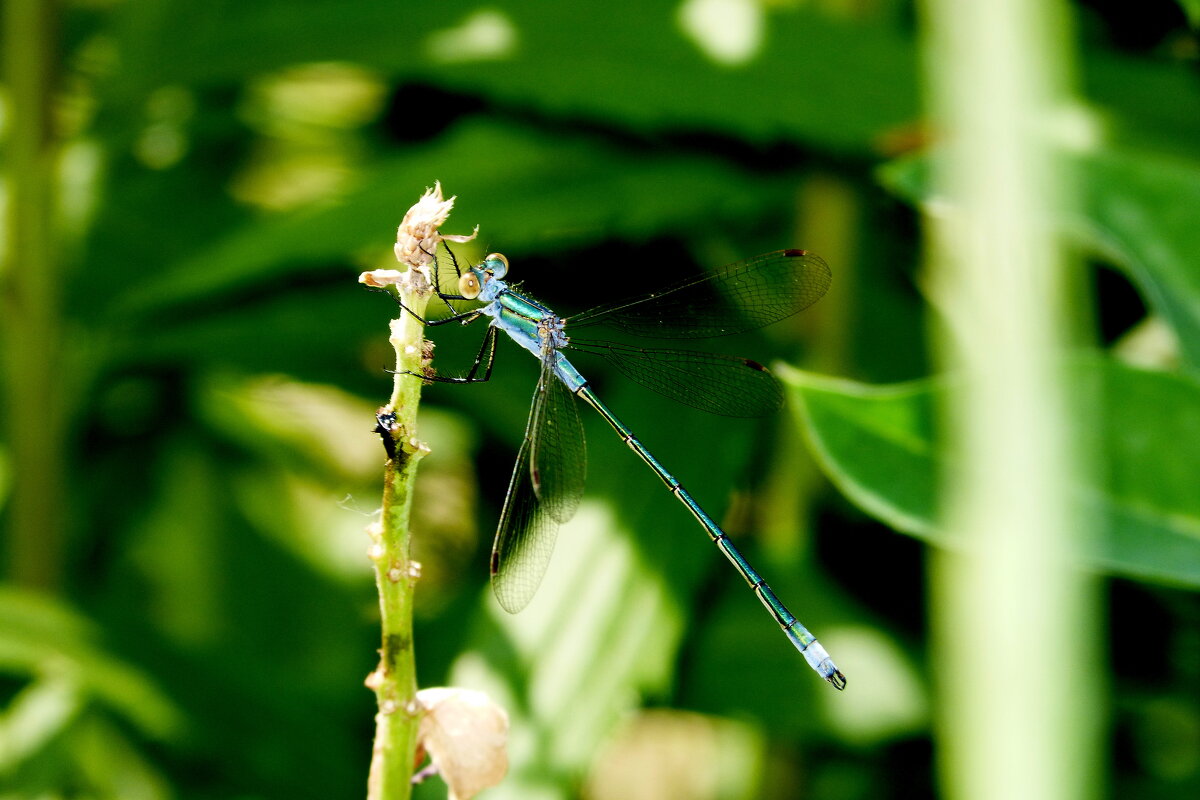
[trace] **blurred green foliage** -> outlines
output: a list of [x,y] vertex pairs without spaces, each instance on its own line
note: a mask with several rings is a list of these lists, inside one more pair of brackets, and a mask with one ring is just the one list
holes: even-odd
[[[1095,424],[1073,432],[1085,451],[1099,457],[1099,468],[1085,474],[1072,488],[1089,521],[1091,531],[1081,556],[1084,568],[1190,587],[1200,587],[1200,538],[1194,521],[1200,520],[1200,499],[1194,493],[1194,477],[1200,470],[1200,451],[1173,445],[1200,435],[1200,385],[1183,377],[1131,368],[1116,361],[1088,361],[1066,367],[1064,380],[1075,394],[1095,400],[1097,407],[1082,410]],[[937,396],[956,390],[952,383],[928,379],[892,387],[870,387],[789,371],[790,381],[796,390],[796,402],[825,470],[854,501],[895,528],[951,548],[963,546],[939,527],[936,493],[938,476],[953,467],[938,446],[933,416],[944,401]]]
[[[920,242],[912,203],[933,202],[922,175],[931,134],[921,122],[916,13],[909,2],[521,2],[413,4],[363,0],[77,3],[61,10],[59,93],[45,99],[62,134],[58,393],[44,399],[48,414],[67,421],[65,472],[50,485],[67,517],[54,587],[0,591],[0,797],[360,797],[364,791],[375,708],[362,680],[376,663],[375,599],[362,531],[378,501],[383,458],[371,416],[389,392],[388,300],[355,284],[359,270],[390,266],[392,232],[407,208],[435,179],[460,199],[446,231],[481,234],[459,257],[502,250],[532,293],[565,313],[767,249],[800,246],[822,253],[835,270],[831,294],[805,316],[715,347],[875,384],[918,379],[905,394],[867,395],[856,385],[793,384],[808,419],[717,420],[631,387],[599,364],[581,363],[611,405],[734,536],[847,672],[850,690],[839,696],[815,679],[690,520],[606,429],[589,418],[589,500],[562,536],[546,582],[528,611],[509,618],[486,591],[486,555],[536,376],[533,361],[505,345],[491,385],[426,389],[422,434],[431,447],[417,499],[417,558],[424,563],[416,635],[420,683],[486,688],[512,715],[512,775],[491,797],[914,797],[933,793],[921,546],[885,526],[920,532],[930,512],[924,307],[915,276]],[[1099,566],[1121,576],[1109,581],[1112,794],[1143,798],[1194,797],[1200,790],[1200,607],[1193,593],[1128,576],[1197,583],[1200,517],[1193,494],[1200,354],[1200,94],[1195,3],[1124,4],[1077,1],[1083,103],[1064,122],[1063,140],[1079,153],[1080,218],[1062,221],[1089,253],[1101,347],[1174,376],[1098,361],[1092,377],[1117,389],[1102,441],[1137,517]],[[479,332],[442,329],[436,332],[436,366],[449,375],[469,366]],[[800,445],[798,427],[823,445],[823,467],[857,507],[827,487]],[[0,448],[0,513],[22,465]],[[1104,483],[1090,489],[1103,502],[1119,491]],[[442,796],[435,779],[418,796]]]

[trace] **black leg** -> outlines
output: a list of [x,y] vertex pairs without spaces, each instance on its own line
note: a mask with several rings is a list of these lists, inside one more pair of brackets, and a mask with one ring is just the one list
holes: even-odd
[[[455,321],[461,321],[465,326],[479,316],[478,310],[460,311],[451,304],[449,300],[462,300],[466,301],[472,299],[459,294],[444,293],[440,291],[439,261],[435,255],[421,247],[421,251],[432,257],[433,271],[431,282],[435,293],[443,302],[451,313],[448,317],[436,320],[429,320],[420,316],[407,307],[394,293],[385,288],[367,286],[369,290],[387,293],[403,309],[427,327],[433,327]],[[452,261],[457,276],[461,278],[461,272],[457,260],[448,247],[445,247]]]
[[[433,263],[433,281],[435,292],[438,296],[451,312],[451,318],[456,318],[462,313],[449,302],[451,299],[464,300],[469,299],[460,295],[443,293],[440,289],[440,260],[435,257]],[[456,258],[447,244],[443,241],[443,246],[450,257],[457,278],[461,278],[462,274]]]
[[[472,366],[466,376],[458,377],[447,377],[432,375],[418,375],[410,371],[404,373],[414,375],[428,381],[442,383],[481,383],[490,380],[494,361],[496,337],[496,327],[488,325],[485,334],[484,340]],[[481,364],[485,364],[483,377],[476,377]]]
[[423,321],[427,327],[434,327],[456,321],[461,321],[463,325],[469,324],[483,315],[477,309],[472,311],[458,312],[453,316],[435,320],[427,321]]
[[[496,327],[488,324],[483,343],[472,367],[467,376],[474,382],[489,382],[494,363],[496,336]],[[483,377],[477,380],[473,380],[485,355],[486,350],[486,365]]]
[[450,247],[443,241],[443,245],[445,248],[447,253],[450,257],[457,277],[461,278],[462,274],[457,260]]
[[[424,325],[428,327],[434,327],[456,321],[461,321],[464,325],[472,322],[481,315],[477,309],[460,312],[451,306],[452,316],[435,320],[429,320],[420,316],[410,309],[392,292],[385,288],[366,286],[369,290],[387,294],[400,308],[411,315]],[[454,295],[445,295],[453,299],[469,299]]]
[[[422,252],[432,259],[432,285],[434,292],[443,302],[451,313],[450,320],[459,319],[472,312],[461,312],[450,303],[451,299],[466,300],[470,299],[460,295],[442,293],[440,287],[440,262],[435,253],[427,250],[422,246],[418,245]],[[456,273],[456,277],[461,278],[461,272],[456,258],[448,246],[443,242],[445,248],[450,257]],[[418,317],[424,325],[434,324]],[[401,307],[407,311],[412,312],[400,303]]]
[[[413,375],[427,381],[445,383],[478,383],[490,380],[494,360],[496,336],[496,330],[490,323],[486,328],[482,345],[469,372],[464,377],[443,377],[427,374],[420,374],[407,370],[400,374]],[[438,260],[434,256],[433,265],[433,281],[435,292],[452,313],[449,317],[433,320],[424,318],[405,305],[395,293],[384,288],[367,287],[372,290],[387,293],[397,305],[427,327],[435,327],[457,321],[464,325],[472,323],[483,314],[478,310],[459,311],[448,301],[452,299],[465,300],[473,299],[456,294],[443,293],[438,290],[439,270]],[[447,251],[451,258],[456,274],[461,278],[461,271],[454,255],[447,246]],[[483,377],[477,377],[480,367],[486,361]]]

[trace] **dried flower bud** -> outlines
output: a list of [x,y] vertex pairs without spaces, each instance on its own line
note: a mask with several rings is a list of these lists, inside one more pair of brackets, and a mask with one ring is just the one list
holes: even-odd
[[397,231],[397,239],[394,250],[397,259],[408,267],[412,272],[388,269],[379,269],[360,273],[359,282],[377,289],[392,285],[400,286],[402,292],[408,287],[427,294],[435,287],[429,287],[430,273],[424,268],[433,262],[438,245],[444,240],[459,243],[470,241],[478,234],[478,227],[469,235],[440,234],[439,227],[447,220],[456,198],[444,199],[439,181],[435,183],[435,187],[426,191],[419,201],[409,209]]
[[397,260],[412,267],[426,266],[433,261],[438,245],[441,241],[464,242],[472,240],[477,234],[478,228],[470,235],[441,235],[438,229],[448,218],[456,197],[452,196],[449,200],[443,198],[440,182],[435,182],[435,187],[427,190],[417,203],[409,209],[397,231],[397,239],[394,250]]

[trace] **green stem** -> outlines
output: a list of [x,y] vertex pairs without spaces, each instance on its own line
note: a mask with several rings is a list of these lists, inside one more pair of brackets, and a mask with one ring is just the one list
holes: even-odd
[[51,116],[55,84],[57,4],[43,0],[10,0],[5,7],[4,64],[11,101],[11,134],[7,143],[8,185],[8,256],[4,271],[3,311],[7,424],[13,482],[8,513],[8,570],[13,582],[27,586],[50,588],[60,579],[63,538],[65,467],[63,456],[64,401],[60,378],[61,325],[59,284],[62,279],[56,266],[56,184],[58,149]]
[[[376,732],[369,781],[369,800],[401,800],[410,796],[420,716],[416,699],[417,688],[413,640],[412,611],[418,567],[410,558],[410,521],[414,484],[418,463],[428,450],[416,437],[418,408],[422,381],[405,371],[420,373],[425,369],[423,326],[413,314],[405,313],[391,323],[391,340],[397,355],[393,395],[386,410],[396,415],[391,430],[382,434],[391,438],[396,456],[387,461],[381,518],[373,533],[374,542],[370,554],[375,570],[380,602],[382,639],[379,665],[367,682],[377,696]],[[406,307],[423,316],[429,293],[417,277],[414,288],[401,287],[400,296]]]
[[947,404],[945,432],[950,451],[942,483],[945,522],[964,544],[961,552],[935,552],[930,573],[938,706],[937,732],[939,768],[946,797],[971,799],[1078,800],[1096,793],[1098,696],[1092,623],[1097,614],[1090,585],[1072,565],[1083,533],[1081,517],[1070,502],[1082,464],[1066,431],[1088,429],[1078,417],[1085,406],[1067,393],[1059,363],[1072,336],[1066,307],[1072,266],[1049,221],[1065,218],[1072,188],[1052,134],[1070,106],[1071,50],[1065,3],[1042,0],[926,0],[926,55],[935,129],[939,132],[938,195],[947,199],[931,222],[933,252],[928,282],[940,314],[939,354],[964,386]]

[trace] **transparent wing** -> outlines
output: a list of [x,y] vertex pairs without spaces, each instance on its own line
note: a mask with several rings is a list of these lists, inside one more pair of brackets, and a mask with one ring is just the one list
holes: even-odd
[[574,516],[583,490],[586,462],[583,434],[574,398],[564,384],[555,376],[546,358],[535,394],[525,436],[518,454],[493,546],[490,565],[493,590],[501,606],[511,614],[521,611],[534,596],[548,566],[555,544],[559,525]]
[[538,388],[540,397],[535,401],[533,410],[530,470],[533,487],[538,499],[551,517],[560,523],[565,523],[574,516],[584,489],[586,473],[586,447],[576,399],[566,386],[553,372],[552,363],[558,356],[553,353],[543,359],[543,366]]
[[735,334],[765,326],[795,314],[813,304],[825,294],[831,282],[830,269],[818,255],[801,250],[781,250],[729,265],[703,276],[695,277],[652,293],[591,309],[568,319],[568,332],[602,324],[633,335],[654,338],[704,338]]
[[708,412],[731,417],[753,417],[765,415],[777,410],[783,403],[783,390],[776,378],[763,366],[749,359],[692,351],[638,348],[614,343],[571,340],[570,348],[600,355],[630,379],[673,400]]
[[493,546],[490,568],[493,591],[500,605],[509,613],[517,613],[525,607],[535,594],[547,567],[555,544],[559,523],[550,516],[538,501],[530,477],[530,442],[527,437],[521,445]]

